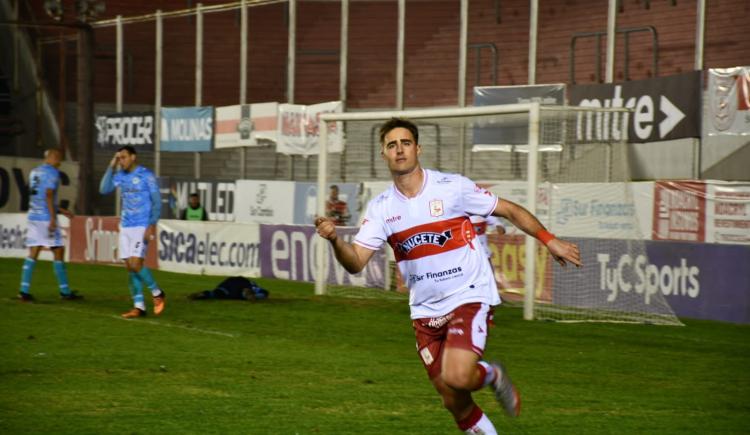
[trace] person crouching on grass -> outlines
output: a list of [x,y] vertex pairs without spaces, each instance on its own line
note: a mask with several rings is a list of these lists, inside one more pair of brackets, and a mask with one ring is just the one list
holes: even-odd
[[410,290],[410,307],[412,323],[416,336],[418,353],[432,383],[461,430],[468,434],[497,434],[494,425],[473,400],[472,392],[489,385],[508,416],[519,416],[521,404],[520,394],[501,363],[491,363],[482,359],[494,308],[501,303],[492,271],[484,252],[474,240],[475,234],[469,215],[504,217],[518,228],[542,241],[555,259],[564,266],[569,262],[581,267],[580,253],[576,245],[557,238],[546,230],[539,220],[520,205],[497,197],[465,177],[421,168],[419,161],[420,149],[417,126],[407,119],[392,118],[380,128],[381,154],[391,172],[393,184],[369,203],[366,215],[353,242],[349,243],[338,237],[334,223],[329,218],[319,217],[315,220],[317,234],[330,242],[339,263],[351,273],[359,273],[385,242],[390,243],[401,273]]

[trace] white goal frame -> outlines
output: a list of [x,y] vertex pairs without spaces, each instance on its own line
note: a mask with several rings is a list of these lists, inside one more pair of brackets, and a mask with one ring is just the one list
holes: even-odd
[[[318,191],[316,208],[318,216],[325,216],[325,191],[328,181],[328,152],[327,148],[328,138],[327,123],[341,121],[371,121],[386,120],[392,117],[403,117],[412,120],[428,118],[455,118],[505,114],[528,114],[528,148],[527,171],[527,201],[525,208],[535,216],[537,211],[536,196],[538,181],[538,168],[541,120],[541,112],[546,109],[558,111],[565,110],[571,111],[630,112],[626,109],[615,109],[561,106],[544,106],[537,102],[526,103],[457,108],[442,108],[368,112],[324,113],[319,116],[319,144],[317,184]],[[525,240],[525,285],[523,319],[534,320],[534,292],[536,265],[535,256],[537,239],[528,235]],[[317,271],[315,278],[315,295],[323,295],[327,293],[328,258],[326,251],[327,243],[316,243]],[[627,135],[626,127],[622,134]]]

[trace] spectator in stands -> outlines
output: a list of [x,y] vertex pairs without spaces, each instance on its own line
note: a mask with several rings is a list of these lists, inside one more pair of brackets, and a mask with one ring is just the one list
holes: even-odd
[[30,286],[34,268],[39,254],[45,246],[52,251],[54,260],[53,266],[58,282],[60,296],[64,300],[77,300],[83,298],[69,288],[67,273],[64,261],[64,246],[57,218],[58,212],[69,218],[73,216],[71,212],[57,205],[57,193],[60,181],[60,173],[58,169],[62,159],[62,153],[56,149],[47,149],[44,154],[45,159],[43,164],[33,169],[29,175],[29,206],[27,218],[27,227],[26,244],[29,248],[29,255],[24,261],[22,269],[22,275],[18,299],[24,302],[33,302],[34,298],[30,292]]
[[416,333],[417,351],[432,383],[460,429],[467,434],[497,434],[493,424],[473,400],[472,393],[486,386],[490,387],[508,415],[517,416],[520,411],[520,396],[501,363],[490,363],[482,359],[494,307],[500,303],[496,285],[484,251],[476,246],[469,215],[496,216],[505,217],[515,226],[544,243],[554,259],[564,266],[569,263],[581,266],[580,252],[575,244],[559,239],[547,231],[537,218],[521,206],[496,196],[463,176],[422,169],[419,160],[421,149],[416,125],[406,119],[392,118],[380,128],[381,155],[391,172],[393,184],[369,203],[365,219],[351,244],[338,235],[331,218],[317,217],[315,223],[318,234],[330,242],[337,260],[351,273],[359,273],[386,242],[392,246],[399,269],[410,289],[410,308],[413,327]]
[[188,207],[183,210],[181,216],[181,220],[204,221],[208,221],[208,217],[207,213],[205,209],[200,203],[200,199],[198,193],[191,193],[189,196],[189,202]]
[[150,271],[143,263],[149,243],[156,238],[156,226],[159,219],[161,207],[161,198],[156,178],[152,171],[137,164],[136,150],[132,146],[128,145],[122,147],[116,152],[104,174],[100,183],[100,193],[109,194],[119,187],[121,192],[121,215],[118,253],[128,269],[129,279],[129,286],[135,307],[121,315],[124,318],[134,318],[146,316],[146,308],[143,293],[143,283],[149,287],[153,296],[154,314],[160,315],[165,307],[165,293],[157,284]]
[[326,216],[332,219],[335,225],[342,226],[347,224],[350,217],[348,209],[348,205],[346,202],[339,199],[339,187],[336,185],[331,185],[330,190],[329,197],[326,202]]

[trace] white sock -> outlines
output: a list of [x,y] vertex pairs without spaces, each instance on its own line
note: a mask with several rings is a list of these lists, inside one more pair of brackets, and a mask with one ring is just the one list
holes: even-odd
[[497,435],[497,431],[492,423],[489,419],[478,406],[475,406],[470,415],[466,418],[458,423],[459,428],[466,434],[471,435]]

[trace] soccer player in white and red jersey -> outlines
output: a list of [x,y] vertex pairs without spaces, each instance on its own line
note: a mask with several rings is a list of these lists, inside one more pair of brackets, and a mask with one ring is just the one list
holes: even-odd
[[381,153],[392,174],[393,185],[370,202],[365,218],[352,244],[338,237],[334,223],[329,219],[319,216],[315,221],[318,234],[331,242],[337,260],[351,273],[360,272],[386,241],[392,247],[401,273],[410,290],[409,299],[412,323],[415,330],[418,351],[432,383],[461,430],[468,434],[497,434],[493,424],[472,399],[471,392],[489,385],[509,416],[517,416],[520,411],[520,395],[502,365],[482,360],[489,325],[492,319],[493,307],[501,303],[485,252],[476,243],[474,229],[468,216],[473,215],[504,217],[518,228],[542,241],[556,260],[563,266],[569,262],[581,266],[579,249],[576,245],[556,238],[529,212],[515,203],[499,198],[462,176],[423,169],[419,162],[421,147],[418,142],[418,128],[407,119],[393,118],[382,126],[380,131]]

